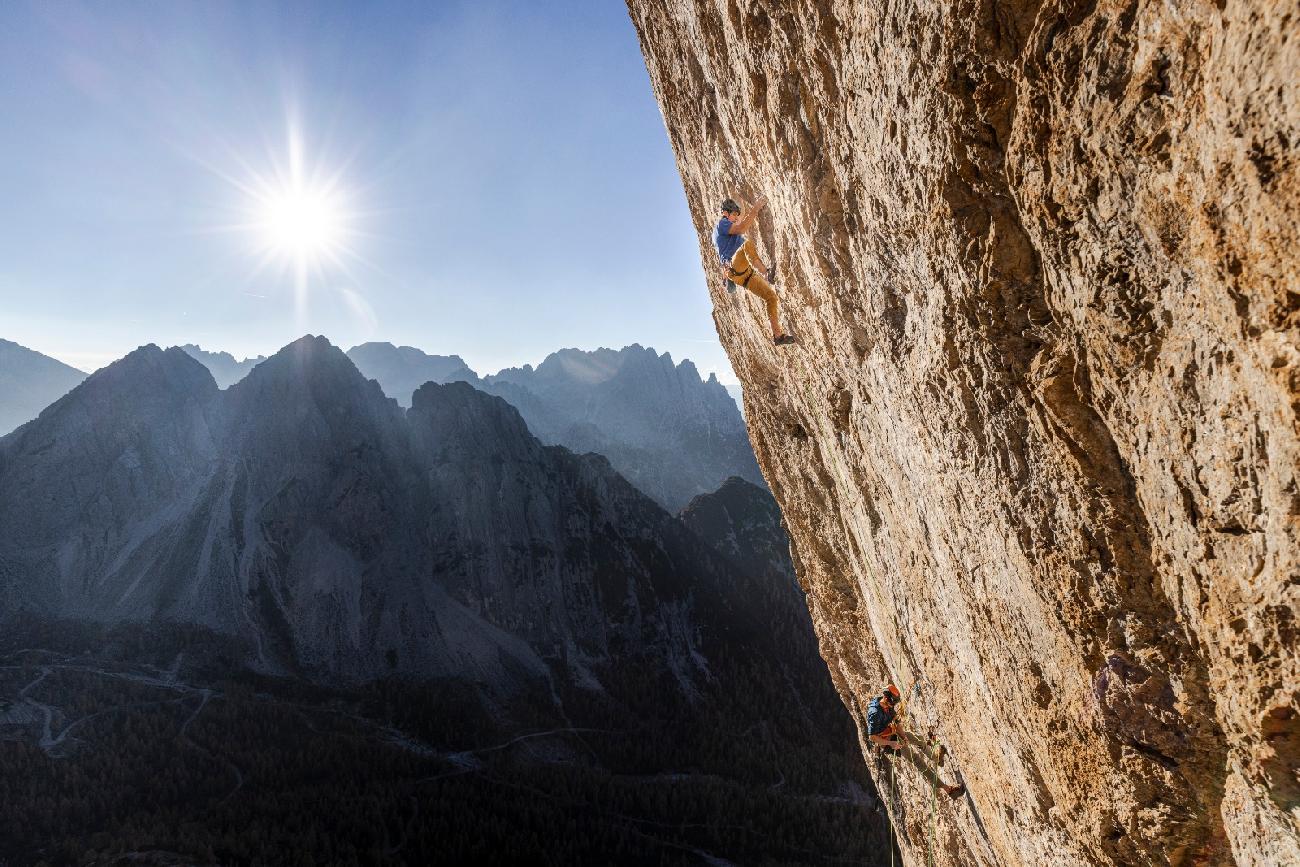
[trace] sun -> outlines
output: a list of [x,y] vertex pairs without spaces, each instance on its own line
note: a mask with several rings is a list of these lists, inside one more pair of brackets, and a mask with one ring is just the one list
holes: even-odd
[[343,242],[346,228],[346,208],[341,196],[326,189],[311,189],[298,183],[283,189],[270,191],[259,198],[257,227],[268,250],[280,253],[294,260],[318,260],[336,256]]
[[226,152],[218,161],[194,154],[194,159],[230,185],[231,196],[221,210],[229,220],[214,224],[210,231],[237,233],[241,239],[236,256],[248,256],[249,270],[242,284],[270,293],[290,289],[297,325],[305,326],[317,301],[335,309],[340,302],[360,321],[374,321],[374,313],[358,287],[363,282],[354,268],[381,275],[386,272],[365,256],[364,247],[378,237],[366,229],[378,211],[361,207],[371,197],[366,188],[353,186],[346,175],[360,163],[360,149],[341,162],[327,140],[310,143],[293,111],[286,118],[283,145],[267,144],[259,160],[231,145],[224,148]]
[[306,144],[297,124],[290,122],[284,151],[270,156],[262,170],[255,170],[245,162],[247,176],[235,184],[246,196],[242,219],[237,226],[249,236],[260,259],[257,270],[278,266],[283,274],[292,276],[297,293],[305,299],[309,284],[328,279],[332,272],[347,272],[346,261],[359,258],[354,248],[358,232],[355,204],[344,183],[342,171],[324,160],[309,158]]

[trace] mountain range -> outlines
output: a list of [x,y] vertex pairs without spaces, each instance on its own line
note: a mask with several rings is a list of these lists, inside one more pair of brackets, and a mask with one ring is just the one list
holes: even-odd
[[651,651],[686,685],[702,671],[702,649],[709,639],[759,616],[743,615],[747,575],[620,476],[605,458],[539,443],[512,406],[465,383],[425,383],[405,411],[324,338],[309,337],[288,346],[223,392],[207,369],[183,350],[147,346],[106,367],[0,444],[0,572],[9,608],[95,620],[165,619],[196,623],[249,640],[257,649],[257,665],[273,670],[367,679],[389,671],[466,677],[506,690],[522,676],[548,677],[552,666],[581,682],[614,657]]
[[427,381],[441,382],[466,381],[482,391],[500,396],[518,410],[533,434],[546,444],[562,445],[573,451],[604,454],[617,471],[671,512],[679,510],[695,496],[714,490],[726,479],[736,475],[758,485],[764,485],[740,412],[730,393],[712,375],[705,381],[690,360],[675,364],[670,356],[635,344],[619,350],[559,350],[536,367],[525,365],[480,378],[459,356],[430,355],[412,347],[370,342],[347,353],[364,375],[379,382],[385,393],[406,407],[414,390]]
[[575,451],[591,451],[606,455],[617,470],[666,508],[676,511],[697,495],[715,490],[727,477],[738,476],[758,485],[764,485],[742,417],[733,398],[712,374],[705,381],[689,359],[675,365],[670,355],[634,344],[621,350],[601,349],[590,351],[566,349],[551,354],[540,365],[506,369],[484,379],[483,388],[517,406],[533,432],[544,442],[563,445]]
[[[404,407],[410,407],[413,393],[425,383],[467,382],[482,391],[500,396],[517,409],[532,433],[545,443],[605,455],[617,471],[670,512],[682,509],[694,496],[715,490],[725,479],[736,475],[761,487],[765,485],[750,446],[743,419],[730,392],[713,375],[703,380],[689,359],[675,365],[670,356],[634,344],[619,350],[559,350],[536,367],[511,368],[481,377],[458,356],[431,355],[413,347],[367,342],[346,352],[358,369]],[[22,400],[7,396],[20,391],[0,392],[0,403],[12,429],[31,419],[76,383],[83,374],[35,352],[16,362],[0,353],[0,377],[22,384]],[[265,359],[264,355],[239,361],[226,352],[211,352],[189,343],[179,348],[208,368],[221,390],[235,385]],[[43,371],[67,368],[62,378]]]

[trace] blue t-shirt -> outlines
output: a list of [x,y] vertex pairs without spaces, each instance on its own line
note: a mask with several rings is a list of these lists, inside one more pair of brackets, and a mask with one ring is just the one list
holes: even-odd
[[729,264],[737,252],[744,243],[744,235],[736,234],[728,234],[733,223],[729,218],[723,217],[718,223],[715,236],[715,241],[721,261],[725,264]]
[[893,721],[897,713],[893,709],[887,710],[881,705],[880,698],[875,698],[869,704],[867,715],[867,729],[869,735],[878,735],[886,729]]

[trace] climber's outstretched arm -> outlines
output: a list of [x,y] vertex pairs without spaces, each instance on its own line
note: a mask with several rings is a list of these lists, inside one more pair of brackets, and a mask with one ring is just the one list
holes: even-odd
[[740,219],[734,222],[729,230],[729,234],[743,234],[749,230],[767,200],[765,196],[760,196],[756,203],[752,207],[742,202],[743,211]]

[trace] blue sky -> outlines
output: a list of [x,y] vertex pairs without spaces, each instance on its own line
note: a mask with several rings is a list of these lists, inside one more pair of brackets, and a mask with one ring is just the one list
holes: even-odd
[[[381,339],[464,356],[480,372],[537,360],[556,348],[647,344],[735,382],[712,328],[710,305],[680,180],[624,4],[610,0],[373,3],[165,2],[64,3],[0,3],[0,258],[0,335],[90,370],[143,343],[197,343],[243,356],[272,351],[305,332],[323,333],[342,346]],[[289,257],[267,254],[256,193],[274,189],[287,171],[290,135],[297,138],[307,188],[333,180],[334,199],[345,213],[343,246],[300,281]]]

